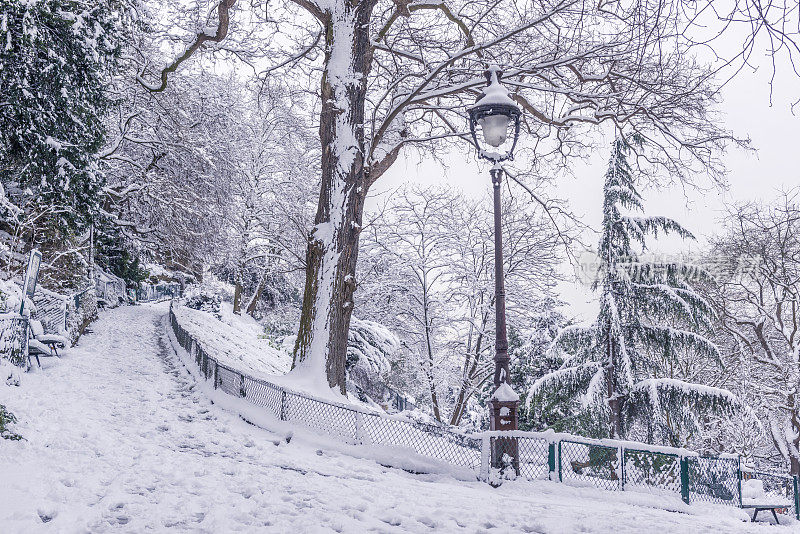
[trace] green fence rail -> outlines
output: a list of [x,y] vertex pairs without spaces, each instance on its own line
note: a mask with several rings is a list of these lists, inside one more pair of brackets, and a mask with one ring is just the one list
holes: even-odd
[[[741,496],[739,458],[733,456],[703,457],[684,450],[642,445],[638,448],[633,444],[622,442],[616,446],[613,440],[593,440],[555,434],[532,437],[529,432],[495,433],[492,439],[491,453],[493,458],[507,458],[503,461],[493,460],[492,467],[501,471],[504,478],[508,478],[509,473],[530,480],[554,480],[577,486],[591,486],[610,491],[634,491],[679,497],[687,504],[708,502],[739,507],[742,503]],[[782,488],[791,487],[791,477],[787,477],[790,483],[783,482]]]

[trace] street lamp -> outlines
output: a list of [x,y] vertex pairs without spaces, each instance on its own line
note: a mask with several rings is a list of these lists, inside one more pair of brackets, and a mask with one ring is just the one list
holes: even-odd
[[[509,361],[506,322],[502,245],[500,189],[503,171],[500,162],[513,159],[513,152],[519,136],[521,111],[500,82],[502,73],[498,66],[491,66],[485,73],[488,83],[474,105],[468,109],[471,135],[479,156],[492,162],[493,166],[490,171],[493,186],[494,204],[495,303],[496,307],[496,326],[494,392],[489,402],[491,430],[516,430],[518,426],[517,414],[519,398],[509,384]],[[480,127],[481,135],[476,131]]]
[[[498,169],[501,161],[513,159],[513,152],[519,136],[521,111],[519,107],[509,95],[508,91],[500,82],[502,71],[496,66],[490,66],[485,73],[488,83],[474,105],[469,108],[470,132],[479,157],[492,161]],[[482,135],[478,136],[477,127],[480,127]],[[509,140],[509,129],[513,129],[510,141]],[[485,144],[492,148],[484,148]],[[483,142],[479,141],[482,136]]]

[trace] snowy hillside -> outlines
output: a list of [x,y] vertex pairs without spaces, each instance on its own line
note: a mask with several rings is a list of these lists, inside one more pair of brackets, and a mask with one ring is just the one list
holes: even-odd
[[219,358],[220,362],[242,371],[258,374],[275,374],[282,375],[290,370],[292,359],[291,354],[273,344],[264,335],[264,327],[246,314],[239,316],[233,314],[231,304],[222,302],[220,312],[221,320],[208,312],[196,310],[183,306],[175,306],[174,311],[180,323],[195,339],[199,340],[205,350]]
[[495,489],[483,483],[458,481],[444,475],[415,475],[351,456],[344,447],[301,433],[272,432],[251,426],[208,401],[179,362],[166,337],[166,303],[152,306],[123,307],[105,312],[89,334],[61,360],[49,360],[44,370],[26,375],[20,388],[0,387],[0,401],[20,418],[14,429],[26,438],[20,442],[0,441],[0,532],[395,532],[483,532],[712,533],[779,532],[772,526],[748,524],[742,511],[729,507],[676,507],[677,512],[663,509],[664,502],[654,497],[570,487],[550,482],[512,482]]

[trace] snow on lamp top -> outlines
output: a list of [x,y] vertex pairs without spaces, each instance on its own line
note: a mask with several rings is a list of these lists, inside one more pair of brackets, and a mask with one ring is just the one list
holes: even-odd
[[488,79],[488,85],[482,89],[482,94],[478,99],[473,107],[474,108],[487,105],[493,105],[508,106],[519,110],[518,106],[514,100],[509,96],[509,91],[499,82],[502,75],[501,69],[496,65],[492,65],[487,70],[486,75]]
[[491,400],[496,400],[502,402],[515,402],[519,401],[519,397],[517,393],[516,394],[508,383],[504,382],[496,389],[491,398]]
[[[487,69],[486,74],[488,85],[482,89],[482,93],[474,105],[469,108],[470,124],[474,141],[477,145],[478,141],[475,130],[475,126],[481,126],[484,143],[493,148],[498,148],[507,141],[510,121],[515,120],[514,145],[518,134],[518,123],[521,112],[518,106],[510,96],[508,91],[500,82],[503,73],[498,66],[494,65]],[[496,161],[512,158],[513,145],[506,155],[485,153],[478,147],[480,155]]]

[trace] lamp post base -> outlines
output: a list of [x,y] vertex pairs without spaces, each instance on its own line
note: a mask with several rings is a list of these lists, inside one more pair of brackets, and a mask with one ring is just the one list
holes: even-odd
[[518,410],[519,400],[510,401],[500,400],[493,398],[489,400],[490,422],[490,430],[495,431],[509,431],[518,429]]
[[[520,475],[519,458],[519,440],[514,437],[491,437],[491,467],[500,471],[501,476],[505,477],[511,467],[516,475]],[[518,429],[518,400],[500,400],[493,398],[489,400],[490,422],[490,431],[512,431]]]

